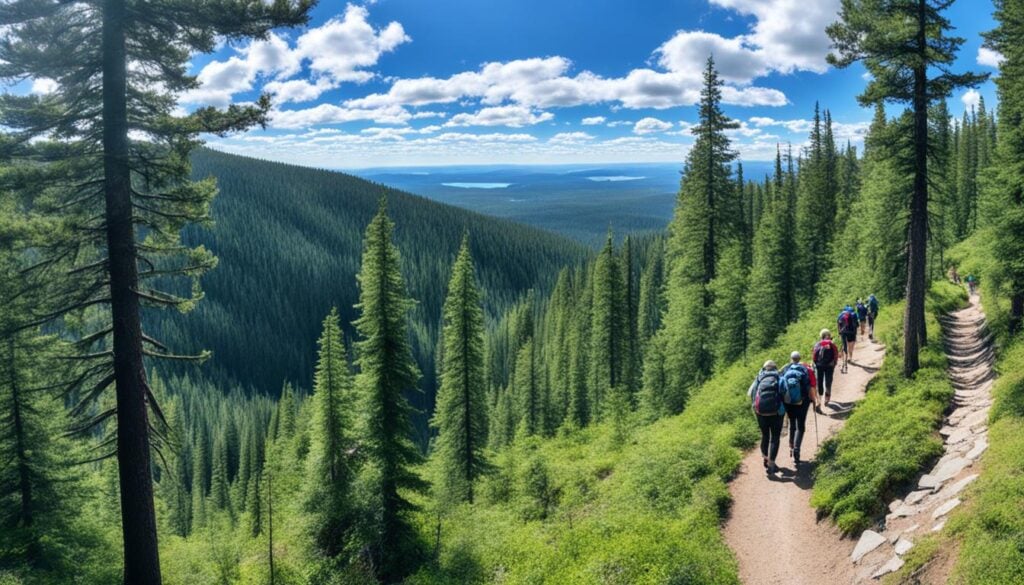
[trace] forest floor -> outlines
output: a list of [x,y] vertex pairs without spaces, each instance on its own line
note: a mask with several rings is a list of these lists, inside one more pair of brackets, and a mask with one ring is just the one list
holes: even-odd
[[831,403],[816,418],[813,409],[808,413],[807,426],[802,447],[802,463],[799,471],[795,471],[788,451],[788,427],[777,461],[781,471],[771,478],[765,474],[759,449],[752,449],[744,459],[738,474],[729,485],[733,503],[723,531],[726,541],[737,557],[741,582],[750,585],[786,584],[791,585],[845,585],[856,580],[855,568],[849,559],[857,541],[843,537],[838,528],[828,519],[819,521],[810,501],[816,452],[820,443],[840,429],[857,401],[863,398],[867,384],[879,369],[885,354],[884,345],[859,335],[853,361],[844,375],[837,365]]

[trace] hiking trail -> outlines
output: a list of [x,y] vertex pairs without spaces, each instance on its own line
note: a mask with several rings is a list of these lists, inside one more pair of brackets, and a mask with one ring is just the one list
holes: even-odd
[[[819,445],[815,435],[813,409],[809,413],[802,448],[804,462],[798,472],[794,471],[788,448],[788,422],[777,461],[781,471],[771,478],[766,476],[759,449],[755,447],[746,454],[736,477],[729,485],[733,502],[722,532],[726,541],[738,559],[740,581],[749,585],[785,584],[790,585],[836,585],[852,583],[857,573],[849,558],[856,542],[845,538],[830,520],[817,521],[815,509],[810,505],[814,461]],[[837,364],[831,402],[817,416],[818,436],[822,442],[842,426],[856,402],[862,398],[867,384],[880,367],[885,354],[884,346],[861,335],[857,343],[854,362],[850,363],[847,373],[843,374]]]

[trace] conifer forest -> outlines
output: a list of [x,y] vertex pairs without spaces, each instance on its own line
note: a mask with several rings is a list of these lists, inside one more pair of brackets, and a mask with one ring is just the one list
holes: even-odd
[[[992,364],[983,377],[992,387],[979,462],[946,523],[904,535],[915,547],[877,577],[888,583],[1023,584],[1024,580],[1024,29],[1024,0],[821,0],[802,22],[824,45],[819,69],[766,65],[755,79],[804,75],[798,125],[748,114],[742,96],[764,89],[738,77],[738,60],[767,59],[766,9],[746,0],[694,0],[713,14],[739,5],[746,58],[722,43],[691,50],[685,75],[669,53],[684,33],[658,48],[648,65],[620,79],[581,68],[542,80],[473,54],[460,73],[394,80],[375,70],[438,33],[386,21],[406,3],[389,0],[344,6],[305,0],[0,0],[0,324],[0,585],[736,584],[778,582],[751,575],[727,525],[742,522],[738,481],[764,478],[748,387],[767,359],[784,366],[795,349],[811,362],[811,348],[843,307],[873,294],[881,310],[856,352],[879,351],[885,360],[863,371],[862,394],[803,444],[808,467],[791,466],[806,508],[844,551],[840,578],[875,579],[848,551],[899,520],[889,501],[907,502],[942,458],[964,391],[950,315],[976,306]],[[648,106],[654,116],[625,129],[629,148],[674,144],[679,183],[671,216],[659,230],[609,231],[597,245],[386,186],[313,158],[319,140],[338,153],[454,148],[451,164],[472,165],[491,139],[505,153],[542,147],[528,132],[571,107],[613,106],[546,141],[555,154],[598,148],[610,117]],[[668,105],[635,105],[624,84],[644,71],[691,85],[650,95],[690,95]],[[338,90],[357,92],[315,106],[318,122],[285,124],[306,93]],[[230,148],[247,136],[293,149],[295,158]],[[969,39],[953,17],[966,11],[984,12],[985,28]],[[251,69],[260,52],[282,48],[297,60]],[[433,115],[425,103],[461,107],[476,99],[482,111]],[[364,130],[309,129],[354,120],[389,126]],[[603,84],[594,97],[575,97],[569,85]],[[400,76],[421,75],[432,57],[422,54]],[[972,41],[994,65],[960,57]],[[217,102],[214,73],[237,87]],[[533,121],[482,122],[485,115],[525,115]],[[854,89],[829,92],[824,70]],[[658,118],[687,121],[678,132],[655,126]],[[318,31],[341,39],[315,53]],[[659,18],[658,2],[628,9]],[[579,213],[561,202],[536,213]],[[627,185],[632,177],[614,175],[598,185]],[[801,529],[785,524],[768,528],[783,536]],[[508,2],[491,2],[502,14],[519,10]],[[850,110],[864,119],[851,133]]]

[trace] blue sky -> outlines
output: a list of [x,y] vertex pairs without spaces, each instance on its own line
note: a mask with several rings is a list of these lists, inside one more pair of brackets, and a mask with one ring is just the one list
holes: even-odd
[[[855,98],[865,83],[860,65],[837,71],[824,63],[829,44],[823,28],[835,19],[839,0],[685,0],[625,1],[595,0],[383,0],[359,4],[324,0],[317,6],[307,28],[278,31],[267,41],[222,46],[212,55],[196,55],[191,66],[204,85],[180,100],[184,109],[252,100],[262,91],[274,95],[275,109],[268,128],[209,142],[215,148],[275,160],[328,168],[459,164],[640,162],[681,161],[688,148],[704,59],[712,52],[727,83],[725,110],[744,125],[732,137],[744,160],[764,160],[773,157],[776,142],[803,144],[816,100],[832,112],[838,140],[860,142],[872,113],[857,106]],[[957,67],[995,73],[993,55],[980,52],[980,33],[993,27],[989,1],[959,0],[947,14],[965,40]],[[980,94],[960,92],[949,100],[957,115]],[[990,107],[996,102],[991,81],[978,89]]]

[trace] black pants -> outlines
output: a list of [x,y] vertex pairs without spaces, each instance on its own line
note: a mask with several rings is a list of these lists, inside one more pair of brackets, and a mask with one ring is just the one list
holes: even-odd
[[831,395],[832,390],[835,366],[826,367],[820,366],[815,366],[818,387],[823,395]]
[[769,458],[773,462],[776,458],[779,450],[783,425],[783,415],[777,415],[766,416],[762,415],[756,415],[761,434],[761,440],[760,447],[762,455]]
[[809,399],[804,401],[799,405],[785,405],[786,411],[789,421],[789,440],[791,448],[794,450],[794,457],[798,459],[803,438],[805,432],[807,415],[811,402]]

